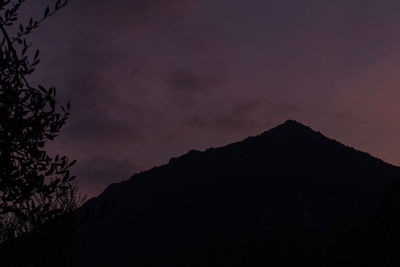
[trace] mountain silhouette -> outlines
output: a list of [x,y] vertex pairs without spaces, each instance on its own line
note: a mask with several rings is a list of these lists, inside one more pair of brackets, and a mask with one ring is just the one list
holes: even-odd
[[208,149],[202,152],[193,150],[180,157],[171,159],[168,164],[134,175],[127,181],[111,185],[99,196],[90,200],[76,212],[78,220],[72,240],[72,253],[68,256],[72,266],[206,266],[398,266],[400,262],[398,255],[400,232],[397,228],[400,224],[400,169],[368,154],[354,149],[329,138],[295,121],[290,120],[262,134],[222,147]]
[[80,211],[81,217],[85,218],[75,237],[75,266],[264,266],[269,263],[275,266],[335,266],[349,257],[344,251],[350,235],[356,237],[353,232],[361,228],[366,229],[366,224],[379,208],[382,193],[399,178],[400,169],[369,155],[339,143],[295,121],[290,120],[260,135],[219,148],[211,148],[203,152],[193,150],[178,158],[171,159],[168,164],[132,176],[130,180],[109,186],[99,197],[90,200]]

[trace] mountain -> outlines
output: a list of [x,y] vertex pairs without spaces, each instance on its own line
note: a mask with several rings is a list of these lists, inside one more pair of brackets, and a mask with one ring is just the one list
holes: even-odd
[[[71,266],[152,266],[156,267],[177,266],[217,267],[222,266],[394,266],[400,265],[399,250],[400,231],[396,229],[400,224],[400,168],[386,163],[370,155],[339,143],[295,121],[289,121],[257,136],[219,148],[211,148],[202,152],[193,150],[180,157],[171,159],[168,164],[136,174],[126,181],[111,185],[99,196],[90,200],[78,210],[76,228],[72,240],[72,249],[67,256]],[[52,243],[62,243],[66,240],[58,238]],[[54,250],[45,250],[44,257]],[[31,253],[37,258],[37,253]]]
[[178,158],[171,159],[168,164],[132,176],[130,180],[109,186],[100,196],[89,201],[80,211],[81,216],[86,218],[75,237],[75,266],[264,266],[269,263],[277,266],[326,266],[334,262],[326,263],[329,257],[339,259],[338,251],[346,247],[345,237],[365,224],[379,207],[381,194],[400,177],[400,169],[367,154],[341,144],[295,121],[287,121],[281,125],[257,136],[219,148],[212,148],[202,152],[193,150]]

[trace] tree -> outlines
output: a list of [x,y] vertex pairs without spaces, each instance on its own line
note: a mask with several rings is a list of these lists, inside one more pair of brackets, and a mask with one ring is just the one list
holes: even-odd
[[26,24],[22,24],[18,13],[27,0],[0,0],[0,54],[0,242],[15,237],[32,230],[43,224],[75,209],[83,200],[77,193],[78,186],[75,176],[70,175],[70,168],[76,161],[71,161],[65,156],[50,156],[45,149],[46,142],[55,139],[70,114],[70,105],[61,106],[56,103],[56,89],[52,87],[46,87],[42,85],[35,85],[29,80],[39,63],[39,50],[31,52],[31,45],[27,39],[30,33],[40,25],[42,21],[50,17],[67,4],[67,0],[53,0],[54,5],[46,7],[41,18],[30,18]]

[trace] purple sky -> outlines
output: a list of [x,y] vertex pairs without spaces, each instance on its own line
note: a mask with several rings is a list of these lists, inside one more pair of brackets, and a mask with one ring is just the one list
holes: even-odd
[[346,144],[368,152],[391,163],[400,165],[400,87],[400,0],[350,0],[302,0],[124,0],[108,1],[70,0],[69,5],[45,23],[33,36],[34,46],[41,48],[42,62],[35,81],[57,86],[59,102],[71,101],[72,114],[62,133],[50,149],[79,160],[73,170],[78,176],[82,191],[91,196],[99,193],[110,183],[126,179],[136,172],[166,163],[169,158],[180,155],[191,149],[202,149],[224,145],[260,133],[289,119],[295,119]]

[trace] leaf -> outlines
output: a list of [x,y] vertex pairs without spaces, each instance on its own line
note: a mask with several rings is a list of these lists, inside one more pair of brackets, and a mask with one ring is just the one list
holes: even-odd
[[40,52],[38,51],[40,50],[36,50],[34,57],[34,60],[35,62],[38,57]]
[[23,56],[26,52],[28,48],[24,43],[23,51],[22,49],[22,54]]
[[50,11],[50,7],[46,7],[46,10],[44,12],[44,17],[47,17],[49,15]]
[[44,17],[47,17],[48,16],[50,12],[50,8],[48,7],[47,6],[44,13]]
[[68,164],[68,168],[71,167],[76,164],[77,160],[74,160]]

